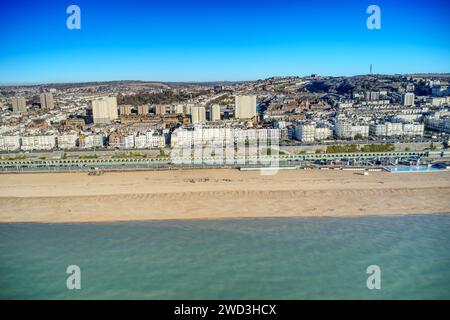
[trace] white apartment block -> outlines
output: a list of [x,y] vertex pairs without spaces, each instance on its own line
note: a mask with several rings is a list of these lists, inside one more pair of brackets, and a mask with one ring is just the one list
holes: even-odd
[[380,124],[370,124],[369,129],[369,133],[371,136],[378,137],[382,137],[386,136],[386,124],[382,123],[378,123]]
[[387,123],[375,124],[371,124],[369,131],[370,135],[376,137],[389,137],[410,136],[423,136],[424,130],[424,125],[420,123],[399,123],[385,122]]
[[165,137],[166,136],[157,134],[155,131],[148,131],[146,134],[146,144],[147,148],[161,148],[165,147],[166,143],[165,142]]
[[32,136],[23,136],[22,139],[22,144],[21,149],[25,151],[38,150],[51,150],[55,148],[56,146],[56,136],[54,135],[36,135]]
[[150,149],[151,148],[164,148],[166,144],[165,139],[166,138],[162,135],[152,135],[151,137],[147,139],[147,143]]
[[249,129],[247,130],[238,128],[220,127],[205,128],[201,127],[197,127],[193,129],[179,128],[172,133],[171,139],[172,147],[176,147],[196,145],[204,145],[208,143],[216,144],[225,146],[236,143],[254,142],[259,140],[259,142],[276,139],[277,143],[280,136],[280,129]]
[[52,93],[42,93],[40,96],[40,100],[41,108],[44,109],[54,109],[55,105],[54,104],[54,99]]
[[220,105],[216,104],[215,104],[211,106],[210,113],[210,121],[220,121],[221,117],[221,110]]
[[388,137],[395,136],[402,136],[403,134],[403,124],[401,123],[397,123],[387,122],[386,125],[386,136],[390,136]]
[[164,135],[160,135],[151,130],[143,134],[141,133],[125,135],[124,140],[124,148],[127,149],[134,149],[134,148],[138,149],[155,148],[161,148],[165,147],[165,139]]
[[415,97],[414,93],[409,92],[402,95],[402,105],[405,106],[414,106],[414,101]]
[[342,138],[346,139],[351,138],[351,139],[355,138],[355,136],[359,135],[363,137],[363,138],[367,138],[369,134],[369,125],[361,124],[353,124],[349,122],[343,121],[337,121],[335,125],[335,133],[338,138]]
[[0,136],[0,150],[3,151],[14,151],[19,149],[20,147],[20,137],[19,135],[15,135],[13,136]]
[[19,97],[13,97],[11,101],[14,113],[19,113],[26,112],[27,110],[26,105],[26,101],[24,97],[17,96]]
[[333,132],[331,128],[327,127],[316,127],[314,138],[316,141],[320,141],[325,140],[333,136]]
[[202,123],[206,121],[206,110],[204,106],[195,106],[191,108],[191,121],[193,124]]
[[88,149],[93,148],[100,148],[104,147],[105,139],[105,135],[101,134],[90,134],[92,135],[88,135],[84,136],[84,143],[83,147]]
[[256,95],[238,95],[236,96],[235,97],[235,118],[240,119],[250,119],[256,116],[257,115],[256,108]]
[[59,148],[62,149],[71,149],[76,148],[79,138],[78,134],[74,133],[67,133],[65,134],[59,134],[57,137],[57,143]]
[[365,93],[365,97],[366,101],[372,101],[379,100],[380,96],[380,92],[374,91],[366,91]]
[[303,124],[299,125],[295,126],[294,136],[296,140],[304,142],[313,142],[315,138],[316,125],[314,124]]
[[332,131],[329,127],[323,126],[319,126],[315,123],[308,123],[306,124],[302,124],[294,126],[294,135],[295,139],[304,142],[309,142],[326,140],[328,138],[333,135]]
[[138,149],[143,149],[147,148],[147,136],[144,134],[139,134],[135,136],[134,140],[135,144],[135,148]]
[[127,134],[124,138],[124,148],[127,149],[131,149],[135,148],[135,136],[132,134],[128,135]]
[[116,97],[105,97],[100,99],[92,100],[92,105],[93,119],[95,124],[108,124],[117,119],[118,119],[118,110],[117,101]]
[[406,136],[423,136],[424,132],[424,124],[422,123],[404,123],[403,126],[403,135]]
[[445,117],[441,118],[437,118],[439,119],[433,118],[427,118],[426,121],[426,127],[436,131],[450,133],[450,117]]

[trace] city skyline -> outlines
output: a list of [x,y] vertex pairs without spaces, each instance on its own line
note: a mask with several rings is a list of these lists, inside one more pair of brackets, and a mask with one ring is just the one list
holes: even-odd
[[[372,63],[374,74],[450,73],[450,39],[447,33],[450,23],[445,16],[449,4],[440,0],[412,3],[405,1],[348,1],[338,4],[328,1],[312,4],[296,3],[292,1],[275,2],[265,1],[240,3],[229,1],[220,5],[202,1],[189,4],[177,1],[167,4],[156,2],[142,3],[135,1],[120,4],[103,1],[90,2],[83,0],[75,2],[30,1],[26,3],[18,3],[8,0],[1,3],[0,26],[3,40],[0,44],[0,84],[25,84],[106,81],[125,79],[150,79],[163,82],[246,81],[276,76],[318,74],[333,76],[347,76],[367,74]],[[370,30],[366,27],[367,7],[376,3],[381,9],[381,30]],[[66,28],[67,6],[77,4],[81,10],[81,30],[70,30]]]
[[425,72],[420,73],[376,74],[364,73],[352,75],[331,75],[314,73],[302,75],[276,75],[268,76],[264,78],[243,80],[234,80],[230,79],[220,80],[211,80],[197,81],[193,80],[179,81],[163,81],[156,79],[124,79],[102,80],[78,81],[56,82],[40,82],[6,83],[0,83],[0,87],[16,87],[39,86],[64,85],[78,85],[92,83],[92,84],[125,82],[134,83],[148,83],[183,84],[192,84],[203,85],[201,84],[228,83],[230,84],[237,83],[256,82],[274,78],[308,78],[312,76],[318,78],[348,78],[370,76],[384,77],[386,76],[399,77],[418,76],[416,77],[429,76],[439,76],[450,77],[450,72],[442,72],[430,73]]

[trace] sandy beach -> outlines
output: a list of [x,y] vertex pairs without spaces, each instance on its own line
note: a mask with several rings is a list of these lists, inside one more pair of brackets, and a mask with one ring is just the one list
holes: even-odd
[[101,176],[89,176],[85,173],[7,174],[0,175],[0,222],[89,222],[176,219],[202,219],[252,217],[323,216],[397,215],[401,214],[450,213],[450,172],[404,173],[372,172],[367,177],[358,172],[330,170],[297,170],[281,171],[271,176],[262,176],[258,171],[244,172],[236,170],[218,170],[187,170],[107,173]]

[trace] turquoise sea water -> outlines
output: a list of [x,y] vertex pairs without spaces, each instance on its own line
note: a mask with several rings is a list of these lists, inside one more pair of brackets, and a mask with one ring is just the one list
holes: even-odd
[[389,168],[389,171],[392,172],[415,172],[419,171],[421,172],[438,171],[442,171],[443,169],[431,167],[396,167],[394,168]]
[[[450,215],[416,215],[412,216],[343,218],[274,218],[196,221],[161,221],[88,224],[0,224],[0,298],[7,299],[276,299],[450,299]],[[81,290],[67,290],[66,285],[66,269],[68,265],[78,265],[81,269]],[[381,269],[381,290],[368,290],[366,268],[370,265],[378,265]]]

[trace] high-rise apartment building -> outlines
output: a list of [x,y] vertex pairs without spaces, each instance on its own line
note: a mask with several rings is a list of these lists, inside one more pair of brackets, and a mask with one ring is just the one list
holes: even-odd
[[26,112],[26,101],[24,97],[16,96],[18,97],[13,97],[11,103],[12,101],[13,112],[15,113],[19,113]]
[[204,106],[193,106],[191,109],[191,122],[194,123],[201,123],[206,121],[206,110]]
[[164,115],[166,112],[166,106],[164,105],[156,105],[155,110],[155,114],[160,115]]
[[380,100],[380,92],[376,91],[366,91],[365,94],[365,100],[368,101],[375,101]]
[[221,110],[220,105],[216,104],[214,104],[211,106],[210,113],[210,121],[220,121],[221,117],[220,118],[221,112]]
[[256,108],[256,95],[237,95],[235,98],[235,118],[242,119],[250,119],[256,116],[257,115]]
[[108,124],[112,121],[118,119],[118,112],[117,101],[116,97],[103,97],[105,98],[97,99],[92,101],[92,105],[93,119],[95,124]]
[[133,106],[131,105],[120,105],[119,108],[120,115],[130,115],[132,112]]
[[138,108],[138,114],[141,115],[145,115],[149,113],[149,106],[147,105],[139,105]]
[[414,101],[415,97],[414,93],[410,93],[410,92],[402,95],[402,105],[405,106],[414,106]]
[[54,109],[55,106],[54,103],[53,95],[50,93],[42,93],[40,96],[40,101],[42,110],[43,109]]

